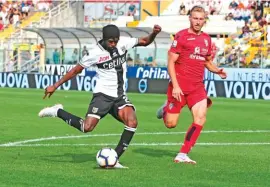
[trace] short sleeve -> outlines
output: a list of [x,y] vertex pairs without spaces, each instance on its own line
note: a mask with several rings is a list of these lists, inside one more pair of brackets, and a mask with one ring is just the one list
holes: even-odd
[[123,46],[127,49],[125,50],[128,50],[132,48],[136,45],[138,44],[139,39],[137,38],[121,37],[120,40],[119,44]]
[[181,38],[177,35],[176,34],[175,38],[172,43],[169,51],[174,53],[179,54],[181,53],[182,48],[179,38]]
[[88,55],[84,55],[80,62],[79,63],[82,67],[87,68],[96,64],[97,63],[97,59],[96,57],[89,54]]

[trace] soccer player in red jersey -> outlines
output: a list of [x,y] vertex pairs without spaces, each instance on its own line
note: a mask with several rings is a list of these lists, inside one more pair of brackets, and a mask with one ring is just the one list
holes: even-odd
[[187,155],[196,142],[206,121],[207,108],[212,104],[211,100],[207,96],[203,81],[205,67],[210,71],[218,75],[224,80],[227,76],[226,72],[219,68],[212,62],[211,53],[211,39],[209,35],[201,31],[201,29],[205,23],[205,10],[199,6],[194,6],[191,10],[189,19],[190,21],[190,28],[179,31],[175,36],[174,40],[168,53],[168,71],[170,76],[170,80],[167,91],[167,101],[157,112],[157,117],[164,120],[165,126],[168,128],[172,128],[176,127],[181,110],[186,104],[189,108],[193,117],[193,122],[189,128],[185,136],[184,142],[179,152],[173,162],[180,162],[196,164],[196,162],[190,159]]

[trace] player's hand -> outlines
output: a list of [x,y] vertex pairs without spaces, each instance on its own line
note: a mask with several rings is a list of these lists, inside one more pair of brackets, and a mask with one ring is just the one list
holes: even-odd
[[221,69],[218,69],[220,70],[216,73],[223,79],[226,79],[227,78],[227,74],[222,67]]
[[45,93],[43,99],[44,99],[48,96],[49,99],[53,93],[54,93],[57,88],[53,85],[51,86],[47,86],[49,87],[45,88]]
[[155,34],[159,34],[157,33],[161,32],[162,28],[158,25],[154,25],[153,29],[153,33]]
[[172,96],[176,99],[181,102],[181,95],[184,95],[180,87],[174,87],[172,92]]

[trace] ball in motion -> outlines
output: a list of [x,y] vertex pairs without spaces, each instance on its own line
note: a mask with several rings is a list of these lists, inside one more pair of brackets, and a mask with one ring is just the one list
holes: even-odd
[[110,148],[101,148],[103,149],[99,150],[96,156],[96,160],[98,165],[102,168],[111,168],[115,166],[118,160],[118,156],[114,149]]

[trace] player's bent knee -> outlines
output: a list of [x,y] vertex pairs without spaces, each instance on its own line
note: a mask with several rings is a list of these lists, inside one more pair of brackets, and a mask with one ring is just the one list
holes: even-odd
[[93,130],[95,126],[95,125],[87,123],[85,123],[84,126],[84,131],[85,133],[93,131]]
[[100,119],[92,118],[87,118],[84,122],[84,128],[83,126],[84,130],[85,133],[93,131],[97,124],[99,120]]
[[176,122],[172,121],[166,121],[165,124],[166,127],[170,129],[173,128],[175,128],[177,124]]
[[179,116],[179,115],[177,112],[176,114],[172,113],[167,113],[167,114],[164,120],[164,123],[167,128],[171,129],[176,127],[178,122]]
[[132,128],[137,128],[138,124],[137,120],[135,119],[129,119],[126,123],[125,125]]
[[165,126],[170,129],[175,128],[177,126],[174,124],[170,123],[166,123]]

